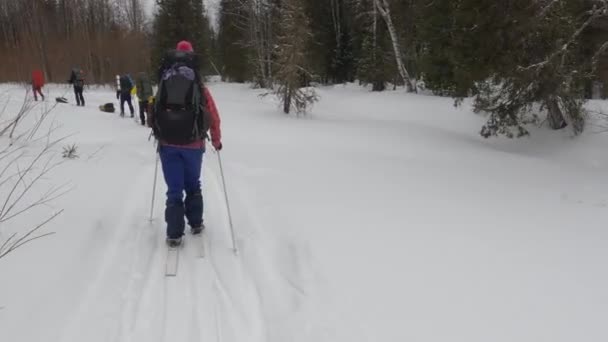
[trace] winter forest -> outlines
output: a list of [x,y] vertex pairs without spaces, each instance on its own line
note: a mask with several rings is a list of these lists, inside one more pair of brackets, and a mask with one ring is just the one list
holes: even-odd
[[457,105],[463,98],[474,97],[476,110],[490,115],[480,133],[485,137],[498,135],[521,136],[528,134],[524,124],[537,119],[537,114],[546,113],[548,125],[554,129],[568,127],[576,134],[583,131],[585,118],[584,101],[590,98],[605,98],[608,94],[608,35],[607,0],[504,0],[220,0],[211,21],[204,0],[158,0],[153,10],[148,2],[136,0],[6,0],[0,3],[1,50],[0,81],[26,81],[31,68],[41,68],[50,82],[64,82],[70,66],[79,65],[86,69],[89,83],[110,83],[118,72],[154,71],[162,52],[180,39],[188,39],[194,42],[203,58],[205,75],[220,75],[224,81],[250,83],[254,86],[268,89],[282,97],[284,111],[305,112],[309,104],[317,100],[314,86],[355,82],[379,92],[403,87],[410,92],[429,92],[436,95],[453,97]]

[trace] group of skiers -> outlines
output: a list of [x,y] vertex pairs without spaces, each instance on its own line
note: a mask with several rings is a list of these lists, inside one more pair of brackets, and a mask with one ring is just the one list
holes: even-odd
[[[116,76],[117,88],[117,93],[116,97],[120,100],[121,117],[124,117],[124,106],[127,102],[131,113],[131,117],[134,117],[134,108],[132,102],[132,91],[136,89],[139,102],[140,120],[142,125],[145,125],[148,99],[153,95],[152,83],[146,73],[140,72],[138,76],[136,85],[130,75]],[[69,78],[67,82],[73,85],[74,92],[77,106],[85,106],[84,92],[85,78],[83,70],[75,66],[71,71]],[[42,70],[34,70],[32,73],[32,91],[34,96],[34,100],[38,102],[38,94],[44,102],[45,98],[41,88],[44,86],[44,76]],[[68,102],[66,100],[60,102]]]
[[[206,140],[210,139],[213,148],[218,151],[222,149],[219,113],[209,89],[205,87],[199,71],[199,62],[191,43],[185,40],[179,42],[175,48],[167,52],[162,60],[157,74],[158,90],[154,95],[150,78],[144,73],[139,73],[135,83],[130,75],[117,76],[117,97],[121,104],[121,116],[124,116],[124,106],[127,102],[132,117],[134,117],[134,110],[132,102],[132,91],[136,88],[139,105],[141,124],[151,128],[158,143],[157,147],[167,188],[165,213],[166,229],[166,241],[169,247],[177,247],[181,245],[187,220],[192,235],[201,234],[205,227],[203,221],[203,198],[201,188],[201,176],[203,157],[206,147]],[[85,102],[83,95],[84,81],[84,73],[78,68],[73,68],[68,82],[73,85],[77,106],[84,106]],[[34,72],[31,77],[35,100],[38,94],[44,99],[41,89],[44,83],[41,72]]]
[[128,105],[132,119],[134,116],[134,107],[132,101],[132,96],[134,93],[137,95],[140,120],[142,125],[146,125],[146,115],[148,111],[148,104],[149,98],[153,96],[153,89],[151,81],[148,75],[144,72],[140,72],[135,83],[129,73],[121,76],[117,75],[116,78],[116,85],[117,89],[116,93],[116,97],[120,102],[120,116],[124,118],[125,112],[124,108],[125,103]]
[[[68,83],[73,85],[74,92],[77,104],[77,106],[84,106],[85,104],[84,96],[83,96],[85,80],[84,76],[84,72],[79,68],[73,68],[67,81]],[[38,94],[41,98],[44,102],[45,97],[42,92],[42,88],[45,82],[44,79],[44,73],[40,70],[34,70],[31,77],[32,91],[34,96],[34,100],[38,102]],[[58,102],[61,99],[60,103],[61,102],[68,102],[64,98],[58,98]]]

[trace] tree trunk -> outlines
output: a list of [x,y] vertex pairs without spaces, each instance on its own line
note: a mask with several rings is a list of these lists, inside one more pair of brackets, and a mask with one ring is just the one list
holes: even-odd
[[43,71],[47,80],[52,80],[53,74],[52,76],[51,67],[47,52],[47,38],[45,33],[46,31],[42,22],[42,12],[37,6],[35,1],[34,4],[34,14],[36,17],[36,25],[35,32],[33,32],[32,36],[35,36],[38,43],[37,45],[40,53],[40,59],[41,57]]
[[380,92],[385,90],[386,89],[386,85],[384,81],[374,81],[372,85],[372,91]]
[[289,86],[286,86],[284,90],[283,103],[283,110],[285,114],[289,114],[290,113],[291,105],[291,91]]
[[336,52],[341,50],[341,23],[340,4],[339,0],[331,0],[330,6],[331,8],[332,20],[334,28],[334,33],[336,41]]
[[401,53],[400,45],[396,30],[391,18],[389,6],[386,0],[374,0],[375,6],[378,10],[383,18],[387,26],[392,43],[393,48],[397,66],[399,73],[405,84],[408,92],[416,92],[416,89],[413,84],[410,76],[404,65]]
[[274,75],[273,74],[272,57],[274,37],[272,17],[272,6],[268,11],[265,22],[267,40],[265,46],[265,53],[267,73],[267,85],[269,89],[273,89],[274,85],[273,80]]
[[255,62],[256,66],[258,79],[257,81],[262,88],[266,88],[268,79],[266,71],[266,50],[265,46],[267,42],[265,19],[266,19],[265,10],[262,3],[255,0],[251,0],[248,7],[249,17],[248,19],[249,23],[249,28],[251,36],[251,43],[255,52],[256,58]]
[[559,106],[557,99],[554,97],[550,97],[545,100],[546,107],[548,112],[547,119],[550,127],[555,130],[561,129],[567,126],[567,124],[565,120],[562,112]]

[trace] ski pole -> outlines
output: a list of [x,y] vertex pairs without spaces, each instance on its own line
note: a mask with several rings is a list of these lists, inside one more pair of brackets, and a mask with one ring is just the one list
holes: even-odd
[[221,158],[220,151],[217,151],[218,160],[219,164],[222,181],[225,198],[227,211],[233,246],[233,250],[236,256],[237,254],[238,256],[238,251],[235,238],[234,230],[231,213],[229,203],[226,186],[224,174],[222,164]]
[[152,193],[151,205],[150,212],[150,216],[149,221],[152,222],[153,218],[153,214],[155,198],[155,193],[157,181],[158,168],[160,156],[160,153],[157,148],[156,153],[156,159],[154,177]]

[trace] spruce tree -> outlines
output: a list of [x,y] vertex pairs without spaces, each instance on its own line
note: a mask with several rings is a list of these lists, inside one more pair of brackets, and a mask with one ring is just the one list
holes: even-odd
[[511,63],[506,63],[485,85],[482,92],[476,97],[475,110],[491,113],[489,120],[480,133],[485,137],[501,134],[513,136],[512,128],[515,128],[518,136],[529,134],[523,125],[528,118],[526,114],[532,110],[534,105],[538,104],[547,112],[547,122],[552,129],[559,129],[569,126],[575,134],[581,133],[584,129],[583,86],[591,75],[590,60],[581,48],[581,35],[592,21],[605,13],[608,3],[604,3],[603,8],[593,9],[578,0],[565,0],[554,3],[549,9],[540,5],[528,7],[532,12],[527,21],[523,21],[520,30],[527,29],[518,37],[512,40],[507,55],[511,57]]
[[211,43],[210,30],[206,16],[203,0],[157,0],[157,12],[154,19],[154,40],[152,58],[152,64],[153,68],[157,68],[164,53],[169,49],[175,48],[177,42],[183,40],[187,40],[191,42],[196,52],[201,58],[203,70],[209,70],[207,58],[208,54],[207,48]]
[[[425,8],[418,21],[422,43],[421,70],[427,86],[437,92],[450,95],[460,99],[471,94],[475,95],[475,110],[490,113],[488,122],[482,129],[481,134],[485,137],[497,135],[516,136],[528,135],[525,125],[531,119],[530,112],[538,112],[537,105],[548,113],[547,122],[552,129],[559,129],[569,125],[575,133],[580,133],[584,126],[582,89],[592,72],[590,53],[583,50],[583,34],[596,17],[605,15],[606,2],[570,0],[531,3],[527,0],[494,1],[488,0],[464,0],[458,1],[436,0]],[[593,3],[600,6],[593,9]]]
[[246,45],[246,21],[247,13],[239,0],[221,0],[220,5],[219,19],[218,48],[218,52],[221,57],[221,72],[224,80],[236,82],[244,82],[250,80],[252,75],[249,59],[251,55],[250,49]]
[[312,88],[303,89],[303,87],[308,85],[311,75],[307,68],[308,57],[307,52],[308,43],[311,38],[311,30],[309,24],[309,20],[304,9],[302,0],[284,0],[280,9],[279,33],[277,42],[276,61],[277,69],[275,75],[277,85],[275,92],[281,100],[285,114],[289,114],[292,108],[295,109],[298,114],[305,113],[309,105],[316,100],[316,96]]
[[354,80],[356,67],[354,53],[354,35],[355,7],[356,1],[352,0],[306,0],[306,10],[311,22],[312,36],[310,51],[310,59],[313,72],[319,76],[321,83],[341,83]]
[[359,9],[361,13],[357,22],[358,26],[362,28],[359,34],[361,42],[358,56],[357,73],[357,77],[362,84],[372,84],[372,91],[382,91],[386,89],[386,84],[393,79],[397,74],[394,64],[394,57],[391,52],[390,43],[390,39],[385,24],[379,16],[372,2],[370,1],[363,1]]

